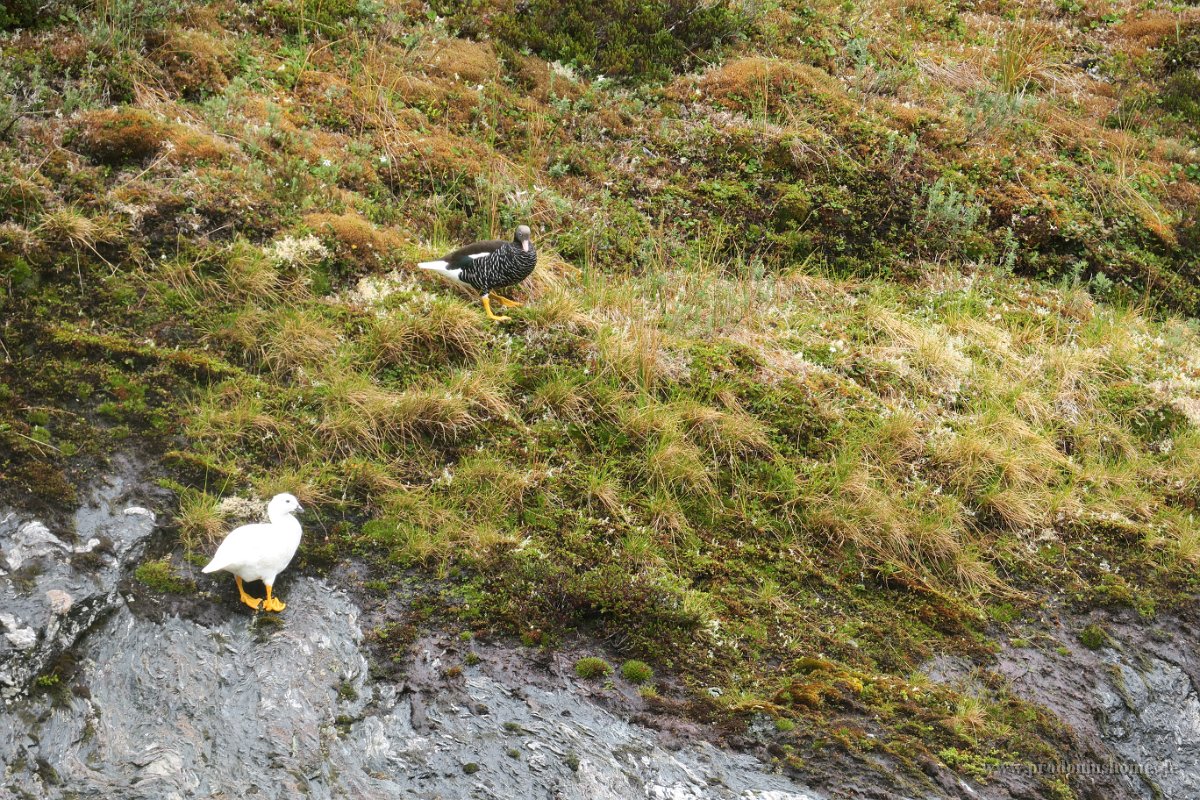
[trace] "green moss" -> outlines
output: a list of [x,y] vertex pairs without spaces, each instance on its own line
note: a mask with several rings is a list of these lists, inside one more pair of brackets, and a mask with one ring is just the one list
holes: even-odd
[[193,584],[178,577],[169,556],[161,559],[144,562],[137,567],[134,572],[134,578],[153,592],[165,594],[185,594],[194,588]]
[[36,684],[39,688],[47,690],[52,689],[58,686],[61,679],[57,674],[48,674],[37,676]]
[[125,107],[114,109],[92,112],[84,116],[75,136],[76,145],[102,164],[119,165],[134,161],[141,161],[156,153],[169,134],[167,125],[145,110]]
[[[712,48],[747,32],[751,22],[733,3],[721,0],[700,6],[678,0],[621,0],[600,4],[576,0],[557,2],[550,0],[534,0],[497,18],[494,25],[499,36],[516,48],[528,48],[547,58],[575,64],[598,74],[641,80],[664,80],[693,66]],[[441,4],[463,15],[474,12],[461,8],[472,4],[449,1]]]
[[1101,394],[1102,401],[1117,418],[1131,427],[1133,431],[1146,441],[1155,441],[1174,434],[1188,426],[1186,417],[1158,394],[1148,387],[1132,382],[1117,382],[1106,387]]
[[[642,684],[652,679],[654,675],[654,671],[645,662],[637,660],[628,660],[621,665],[620,672],[623,678],[628,681],[635,684]],[[579,666],[577,663],[576,668],[578,674]]]
[[595,679],[608,676],[613,672],[613,667],[603,659],[598,657],[584,657],[577,661],[574,668],[576,675],[584,679]]
[[1000,603],[989,607],[988,612],[992,619],[999,623],[1010,623],[1015,621],[1020,618],[1021,612],[1019,608],[1011,603]]
[[978,779],[984,780],[998,767],[1003,763],[1000,759],[994,756],[987,756],[954,747],[939,750],[938,756],[947,766]]
[[1080,642],[1089,649],[1093,650],[1097,650],[1109,644],[1110,640],[1106,632],[1103,627],[1097,624],[1090,624],[1082,629],[1079,634]]

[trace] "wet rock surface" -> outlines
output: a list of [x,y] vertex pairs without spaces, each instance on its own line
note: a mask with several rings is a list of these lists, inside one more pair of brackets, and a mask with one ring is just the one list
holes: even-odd
[[[1018,694],[1048,707],[1071,728],[1088,754],[1089,767],[1099,770],[1091,782],[1096,784],[1099,798],[1165,798],[1169,800],[1193,800],[1200,797],[1200,661],[1196,660],[1200,618],[1194,605],[1149,621],[1130,611],[1093,614],[1083,617],[1045,615],[1038,623],[1039,636],[1034,647],[1006,647],[999,655],[996,668]],[[1084,646],[1079,633],[1090,624],[1103,633],[1104,644],[1094,650]]]
[[[450,638],[418,641],[405,683],[370,678],[357,605],[325,580],[301,576],[280,583],[289,608],[281,615],[254,615],[234,603],[193,597],[191,614],[174,614],[179,602],[158,604],[122,591],[122,577],[134,568],[154,531],[154,513],[132,503],[129,478],[116,478],[96,492],[95,503],[75,517],[80,545],[71,544],[36,521],[7,518],[0,544],[6,563],[38,561],[40,568],[21,575],[6,569],[2,581],[6,640],[0,653],[0,671],[8,697],[0,719],[0,798],[188,798],[197,797],[424,798],[735,798],[739,800],[820,800],[818,795],[767,769],[752,756],[726,752],[706,742],[664,737],[588,700],[560,670],[532,683],[514,672],[519,651],[501,646],[480,647],[474,664],[464,665]],[[46,669],[66,654],[72,667],[61,673]]]
[[[995,662],[982,668],[1015,695],[1049,709],[1063,725],[1070,745],[1056,759],[1040,765],[1042,777],[1067,779],[1084,800],[1196,800],[1200,795],[1200,663],[1196,657],[1200,617],[1194,604],[1148,620],[1131,611],[1095,611],[1081,616],[1051,604],[1037,618],[1017,623],[1003,638]],[[964,659],[940,657],[925,665],[923,671],[938,682],[981,688],[979,667]],[[984,796],[1002,785],[1011,797],[1039,796],[1032,774],[1016,769],[994,775],[990,787],[978,787]]]
[[136,562],[155,527],[155,515],[141,504],[163,497],[163,493],[137,478],[138,468],[132,460],[116,460],[113,474],[93,492],[91,501],[77,510],[67,526],[54,532],[41,520],[26,518],[14,511],[0,511],[0,634],[0,704],[26,694],[32,680],[61,655],[68,652],[82,636],[120,603],[117,585]]
[[221,624],[211,626],[173,616],[158,622],[121,606],[85,644],[76,683],[87,691],[28,699],[0,720],[0,749],[13,755],[4,779],[10,791],[36,797],[245,797],[382,798],[386,797],[737,798],[744,800],[817,800],[817,796],[783,777],[766,773],[759,761],[696,742],[667,750],[653,731],[627,722],[569,689],[506,684],[501,664],[483,660],[456,673],[458,686],[433,691],[447,668],[436,639],[421,642],[409,686],[370,680],[355,605],[342,593],[318,579],[300,577],[287,588],[288,609],[279,619],[231,613]]

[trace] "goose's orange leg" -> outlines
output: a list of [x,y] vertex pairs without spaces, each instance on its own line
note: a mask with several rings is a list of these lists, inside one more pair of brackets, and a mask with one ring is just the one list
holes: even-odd
[[[243,582],[240,576],[234,576],[240,596],[240,601],[257,611],[262,601],[260,598],[253,597],[246,592],[243,587]],[[268,590],[268,598],[270,595],[269,588]]]
[[272,585],[266,584],[266,598],[263,605],[264,611],[277,612],[284,610],[286,604],[272,596]]
[[509,299],[494,292],[491,292],[490,295],[505,307],[521,307],[522,303]]
[[484,293],[481,297],[482,303],[488,318],[495,321],[508,321],[511,319],[506,316],[496,316],[491,309],[489,295]]

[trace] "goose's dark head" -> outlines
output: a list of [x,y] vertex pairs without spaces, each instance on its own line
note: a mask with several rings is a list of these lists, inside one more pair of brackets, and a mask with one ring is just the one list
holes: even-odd
[[531,248],[531,231],[529,227],[525,225],[520,225],[516,230],[514,239],[514,243],[520,246],[523,251],[528,252]]

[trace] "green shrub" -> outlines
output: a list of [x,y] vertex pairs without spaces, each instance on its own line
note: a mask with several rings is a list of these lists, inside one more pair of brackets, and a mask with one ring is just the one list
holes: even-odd
[[370,19],[378,13],[380,7],[372,0],[268,0],[263,6],[264,16],[289,33],[311,32],[316,33],[338,33],[357,22]]
[[1162,49],[1163,62],[1167,70],[1172,72],[1180,70],[1193,69],[1200,67],[1200,24],[1193,22],[1181,26],[1175,35],[1167,37],[1163,44]]
[[575,667],[575,672],[580,678],[587,679],[594,679],[607,676],[613,673],[613,667],[600,657],[584,657],[576,662]]
[[1178,115],[1186,121],[1195,124],[1200,124],[1200,76],[1194,70],[1184,70],[1174,74],[1164,85],[1161,95],[1161,104],[1164,109]]
[[44,9],[45,3],[34,0],[9,0],[0,6],[0,30],[7,30],[13,28],[21,28],[34,26],[41,18],[45,18]]
[[573,63],[594,73],[636,80],[667,80],[674,74],[692,69],[709,50],[746,32],[752,21],[727,0],[702,4],[675,0],[532,0],[516,8],[509,7],[494,23],[494,30],[502,40],[517,48],[527,48],[547,58]]
[[1109,640],[1108,636],[1102,627],[1096,624],[1091,624],[1082,629],[1079,635],[1079,639],[1084,646],[1092,650],[1097,650],[1108,644]]
[[651,667],[644,662],[637,660],[628,660],[621,667],[621,675],[627,680],[636,684],[642,684],[647,682],[653,677],[654,673]]

